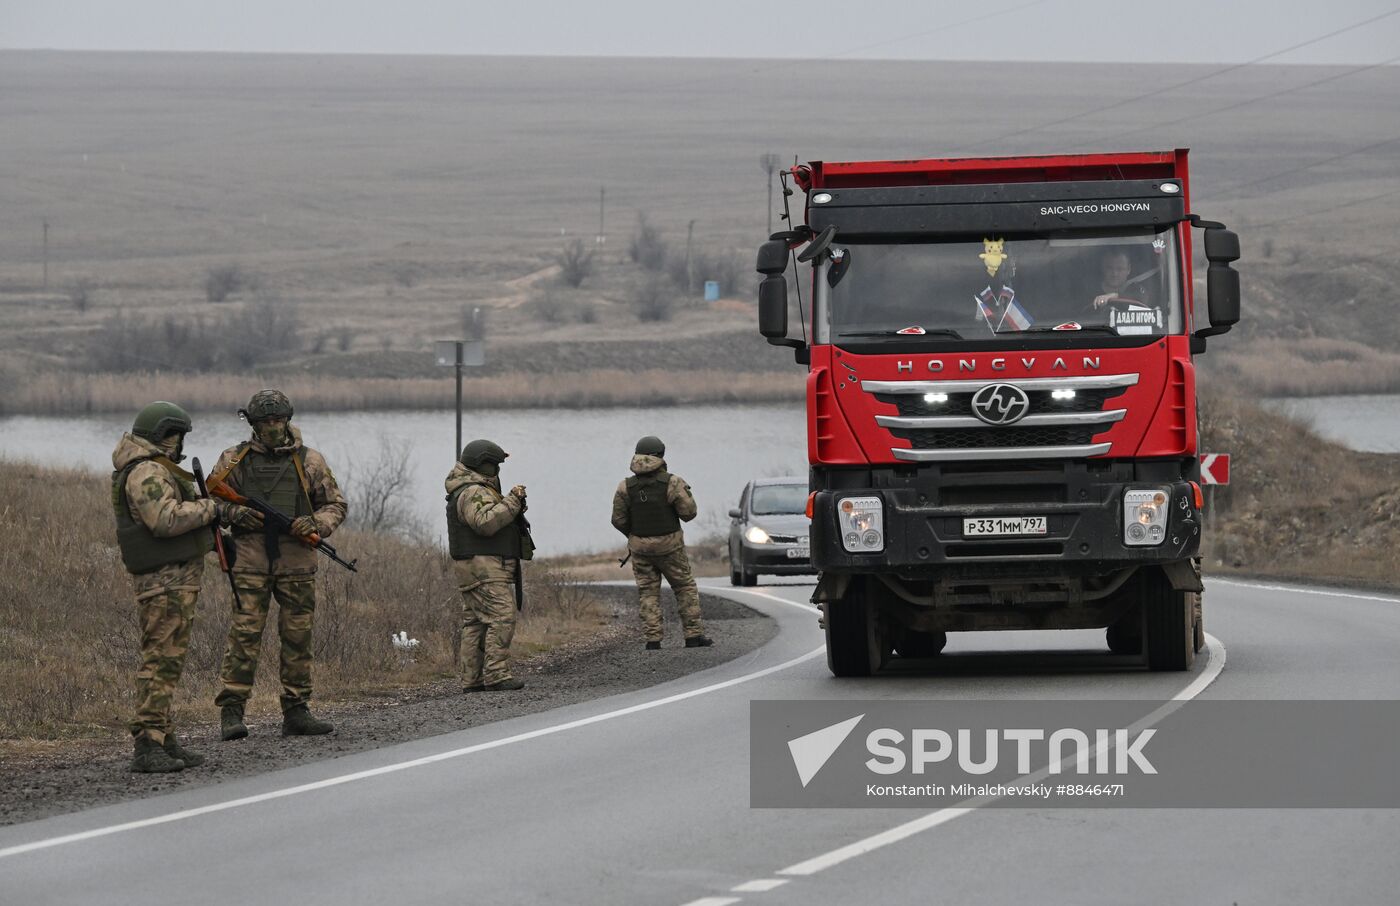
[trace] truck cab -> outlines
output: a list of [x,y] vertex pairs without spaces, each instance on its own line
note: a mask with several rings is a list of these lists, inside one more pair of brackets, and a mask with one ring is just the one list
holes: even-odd
[[[806,195],[805,223],[771,237],[760,250],[760,331],[775,345],[791,347],[808,369],[806,394],[813,566],[821,573],[814,599],[822,608],[831,671],[839,676],[871,674],[893,656],[928,657],[941,651],[949,631],[1104,627],[1111,651],[1141,654],[1153,669],[1188,669],[1204,635],[1198,552],[1202,527],[1194,357],[1239,318],[1238,238],[1190,213],[1186,150],[1150,153],[804,164],[789,173]],[[1196,324],[1193,301],[1191,229],[1203,228],[1208,265],[1208,324]],[[796,272],[802,337],[789,336],[789,267]]]

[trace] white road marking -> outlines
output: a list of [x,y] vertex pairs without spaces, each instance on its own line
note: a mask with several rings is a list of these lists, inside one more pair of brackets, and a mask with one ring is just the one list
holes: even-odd
[[1310,587],[1279,584],[1268,584],[1238,580],[1207,577],[1206,581],[1212,584],[1220,584],[1264,590],[1297,593],[1329,597],[1374,601],[1396,604],[1400,602],[1400,597],[1342,592],[1315,589]]
[[[419,767],[562,732],[649,710],[729,688],[780,672],[826,653],[824,645],[777,665],[685,692],[488,742],[286,788],[137,820],[31,842],[0,849],[0,859],[35,851],[191,818],[315,791]],[[756,595],[808,611],[816,611],[814,607],[767,593],[744,590],[745,594]],[[734,903],[737,898],[695,902]]]
[[[807,876],[949,822],[970,813],[1000,797],[984,797],[970,801],[971,805],[942,808],[906,823],[780,870],[777,875]],[[1210,657],[1206,668],[1194,681],[1128,729],[1129,734],[1153,724],[1178,709],[1187,701],[1194,698],[1213,682],[1225,666],[1226,652],[1222,643],[1214,636],[1206,634],[1206,642]],[[1049,776],[1052,767],[1048,766],[1017,781],[1027,783],[1036,782]]]
[[741,897],[706,897],[691,901],[683,906],[730,906],[735,903],[741,902]]
[[732,888],[731,892],[767,892],[785,884],[789,883],[789,879],[760,879],[743,883]]

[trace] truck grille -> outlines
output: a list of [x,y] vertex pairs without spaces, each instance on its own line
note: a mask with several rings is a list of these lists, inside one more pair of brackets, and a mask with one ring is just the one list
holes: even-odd
[[[1139,382],[1138,374],[1049,378],[882,382],[864,380],[861,387],[881,402],[896,406],[898,416],[878,415],[876,421],[909,446],[891,448],[896,459],[907,461],[938,461],[1084,457],[1108,453],[1112,444],[1092,442],[1095,435],[1103,433],[1127,415],[1126,408],[1105,408],[1106,403]],[[1026,415],[1011,426],[987,425],[973,414],[972,400],[977,391],[992,384],[1011,384],[1025,391],[1030,404]],[[1074,390],[1071,399],[1054,399],[1055,390]],[[947,395],[942,403],[925,398],[933,394]]]

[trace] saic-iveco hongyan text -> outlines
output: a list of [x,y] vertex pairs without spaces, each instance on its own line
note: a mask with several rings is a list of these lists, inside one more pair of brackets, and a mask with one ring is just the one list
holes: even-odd
[[[788,346],[808,369],[806,394],[813,565],[822,573],[814,598],[822,606],[830,669],[841,677],[878,671],[892,654],[924,658],[942,651],[948,631],[1103,627],[1115,653],[1143,653],[1151,669],[1187,669],[1203,643],[1198,553],[1202,524],[1194,357],[1239,320],[1238,237],[1190,212],[1187,151],[1172,152],[885,162],[809,162],[783,174],[806,193],[806,223],[771,236],[758,253],[760,331],[773,345]],[[1201,229],[1208,269],[1205,311],[1193,307],[1192,228]],[[795,302],[802,324],[790,337],[787,314]]]

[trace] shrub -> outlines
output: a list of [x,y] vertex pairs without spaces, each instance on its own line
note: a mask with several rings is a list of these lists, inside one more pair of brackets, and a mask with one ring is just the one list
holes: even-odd
[[539,287],[528,303],[529,310],[540,320],[550,324],[562,323],[565,319],[565,306],[563,298],[548,285]]
[[74,309],[80,313],[86,312],[92,303],[96,287],[94,281],[88,278],[78,278],[67,286],[66,294]]
[[673,290],[666,280],[658,275],[647,279],[634,290],[632,300],[637,316],[641,321],[656,322],[670,321],[674,314],[675,302]]
[[577,288],[592,274],[594,265],[594,251],[585,248],[582,240],[575,239],[560,252],[556,259],[560,267],[560,279],[568,286]]
[[629,246],[629,256],[634,263],[649,271],[657,271],[665,266],[667,255],[667,245],[656,228],[649,223],[645,213],[639,213],[637,227]]
[[204,283],[204,287],[207,300],[212,303],[224,302],[232,295],[244,290],[253,288],[257,281],[237,263],[213,266],[207,271]]

